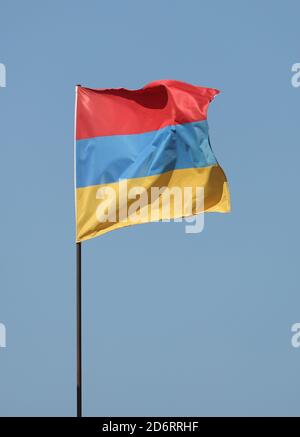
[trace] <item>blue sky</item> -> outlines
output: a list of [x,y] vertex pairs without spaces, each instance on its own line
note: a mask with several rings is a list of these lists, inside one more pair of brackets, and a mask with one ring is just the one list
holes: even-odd
[[210,107],[209,119],[212,147],[229,180],[232,200],[232,214],[206,214],[204,231],[198,235],[184,234],[184,223],[155,223],[122,229],[83,243],[84,415],[182,415],[299,415],[300,369],[300,350],[291,346],[291,325],[300,321],[299,269],[299,120],[300,88],[291,87],[291,66],[299,61],[299,2],[218,0],[158,1],[36,1],[0,0],[0,62],[6,64],[7,88],[0,88],[0,182],[1,186],[0,319],[7,328],[7,348],[0,348],[0,415],[75,415],[75,269],[73,167],[74,86],[137,88],[153,80],[171,78],[222,90]]

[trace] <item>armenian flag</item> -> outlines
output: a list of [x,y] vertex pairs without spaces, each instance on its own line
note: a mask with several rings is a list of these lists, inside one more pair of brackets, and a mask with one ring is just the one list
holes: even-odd
[[[196,86],[175,80],[161,80],[149,84],[138,90],[120,89],[94,89],[77,86],[76,90],[74,151],[75,157],[76,242],[80,242],[103,234],[112,230],[133,224],[183,217],[201,212],[197,208],[195,194],[191,195],[179,213],[173,206],[166,210],[161,201],[164,189],[181,189],[203,187],[204,203],[203,212],[230,212],[230,197],[227,179],[215,157],[210,144],[207,117],[207,111],[210,103],[219,92],[215,89]],[[155,187],[158,194],[154,199],[149,195]]]

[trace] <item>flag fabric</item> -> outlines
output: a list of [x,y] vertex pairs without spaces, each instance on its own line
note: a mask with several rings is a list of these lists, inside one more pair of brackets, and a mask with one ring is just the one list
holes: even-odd
[[[195,194],[191,195],[181,211],[176,211],[174,207],[164,208],[162,200],[164,189],[179,189],[203,187],[204,199],[203,210],[207,212],[230,212],[230,199],[228,185],[225,174],[215,158],[209,139],[207,119],[207,111],[210,103],[219,92],[215,89],[196,86],[173,80],[155,81],[138,90],[121,89],[94,89],[76,86],[75,133],[75,195],[76,217],[76,241],[80,242],[103,234],[112,230],[133,224],[181,217],[202,212],[197,209]],[[159,189],[153,199],[150,195],[153,188]]]

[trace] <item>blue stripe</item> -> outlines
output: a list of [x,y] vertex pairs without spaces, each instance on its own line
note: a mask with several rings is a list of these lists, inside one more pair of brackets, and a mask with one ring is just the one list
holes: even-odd
[[140,134],[104,136],[76,141],[76,173],[77,187],[84,187],[93,185],[113,183],[121,179],[126,179],[149,176],[163,173],[175,169],[179,169],[199,167],[206,167],[217,163],[209,143],[207,120],[197,122],[168,126],[158,130]]

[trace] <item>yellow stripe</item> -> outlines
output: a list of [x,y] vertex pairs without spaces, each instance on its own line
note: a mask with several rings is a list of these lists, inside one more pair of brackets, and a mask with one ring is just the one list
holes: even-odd
[[[225,174],[219,165],[214,165],[209,167],[201,168],[179,169],[157,175],[131,179],[127,179],[127,187],[128,191],[135,187],[144,187],[150,193],[151,187],[167,187],[171,190],[174,186],[182,189],[185,187],[191,187],[195,190],[196,187],[204,187],[204,210],[207,212],[230,212],[230,196]],[[101,200],[95,196],[100,187],[110,187],[114,189],[116,193],[117,205],[119,200],[119,183],[113,183],[111,184],[99,185],[80,188],[76,190],[77,207],[76,214],[76,242],[87,240],[113,230],[138,223],[133,223],[127,220],[112,222],[101,222],[97,219],[96,212]],[[180,217],[171,209],[169,217],[161,217],[161,204],[159,203],[158,208],[161,219]],[[154,221],[153,217],[148,212],[145,218],[139,222],[143,223]],[[196,208],[194,196],[191,205],[193,213],[197,213]],[[135,200],[128,200],[128,208]],[[188,214],[183,213],[179,216],[184,216]]]

